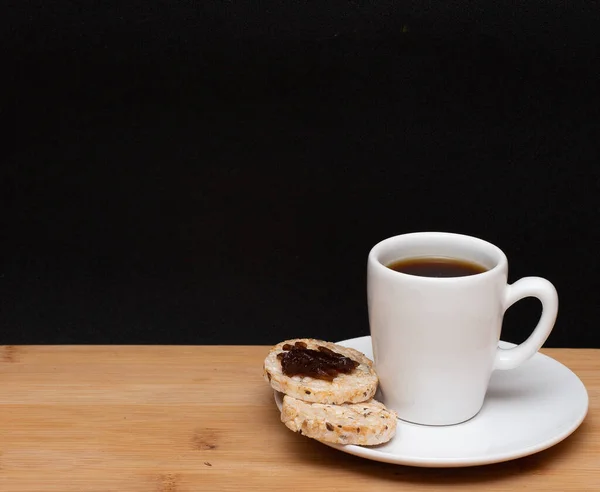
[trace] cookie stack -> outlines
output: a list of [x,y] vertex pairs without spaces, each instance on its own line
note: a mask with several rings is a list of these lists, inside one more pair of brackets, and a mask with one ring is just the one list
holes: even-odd
[[371,446],[387,442],[396,434],[396,414],[373,398],[377,389],[378,379],[371,360],[357,350],[321,340],[309,339],[292,339],[274,345],[265,359],[263,368],[264,376],[274,390],[284,393],[281,420],[290,430],[317,440],[330,443]]

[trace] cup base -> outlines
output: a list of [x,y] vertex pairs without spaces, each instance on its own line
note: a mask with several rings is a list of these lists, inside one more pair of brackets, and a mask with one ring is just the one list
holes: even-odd
[[478,416],[481,411],[481,407],[473,416],[455,423],[437,424],[424,423],[410,420],[399,417],[397,417],[397,420],[410,424],[426,427],[446,427],[457,426],[469,422]]

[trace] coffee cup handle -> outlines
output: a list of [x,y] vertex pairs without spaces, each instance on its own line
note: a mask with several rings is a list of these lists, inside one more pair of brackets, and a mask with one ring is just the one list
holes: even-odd
[[544,278],[536,277],[525,277],[508,286],[506,290],[504,306],[505,311],[516,302],[527,297],[537,297],[542,303],[542,313],[537,325],[529,337],[521,344],[509,349],[498,348],[495,357],[494,369],[505,370],[516,368],[537,353],[549,336],[554,326],[558,310],[558,295],[554,285]]

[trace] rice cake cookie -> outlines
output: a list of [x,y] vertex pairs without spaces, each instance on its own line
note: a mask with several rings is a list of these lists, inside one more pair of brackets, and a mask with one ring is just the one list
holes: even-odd
[[281,416],[281,421],[291,430],[319,441],[336,444],[369,446],[381,444],[390,441],[396,432],[397,422],[397,416],[395,412],[386,408],[382,403],[375,400],[352,404],[333,405],[305,402],[286,395],[283,400]]
[[[263,369],[264,377],[275,390],[298,399],[308,402],[330,404],[355,403],[370,400],[375,394],[378,384],[378,378],[373,366],[373,362],[362,353],[354,349],[321,340],[300,338],[284,341],[274,346],[265,359]],[[358,363],[357,367],[349,373],[338,373],[331,381],[308,376],[295,375],[291,377],[283,373],[282,367],[277,355],[285,352],[284,346],[293,346],[299,343],[309,349],[317,350],[321,347],[349,358]]]

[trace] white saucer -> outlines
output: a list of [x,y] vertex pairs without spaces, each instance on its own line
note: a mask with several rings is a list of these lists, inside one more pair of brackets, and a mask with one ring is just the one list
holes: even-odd
[[[588,394],[580,379],[566,367],[548,356],[539,353],[516,370],[494,371],[484,405],[479,414],[469,421],[459,425],[443,427],[431,427],[412,424],[399,420],[396,435],[391,441],[383,445],[372,447],[326,444],[341,451],[372,460],[396,464],[426,467],[456,467],[482,465],[515,459],[542,451],[560,442],[576,430],[585,418],[588,407]],[[371,340],[368,336],[337,342],[342,345],[355,348],[372,359]],[[282,395],[275,392],[276,405],[281,409]],[[507,348],[514,345],[506,342],[500,342],[500,346]]]

